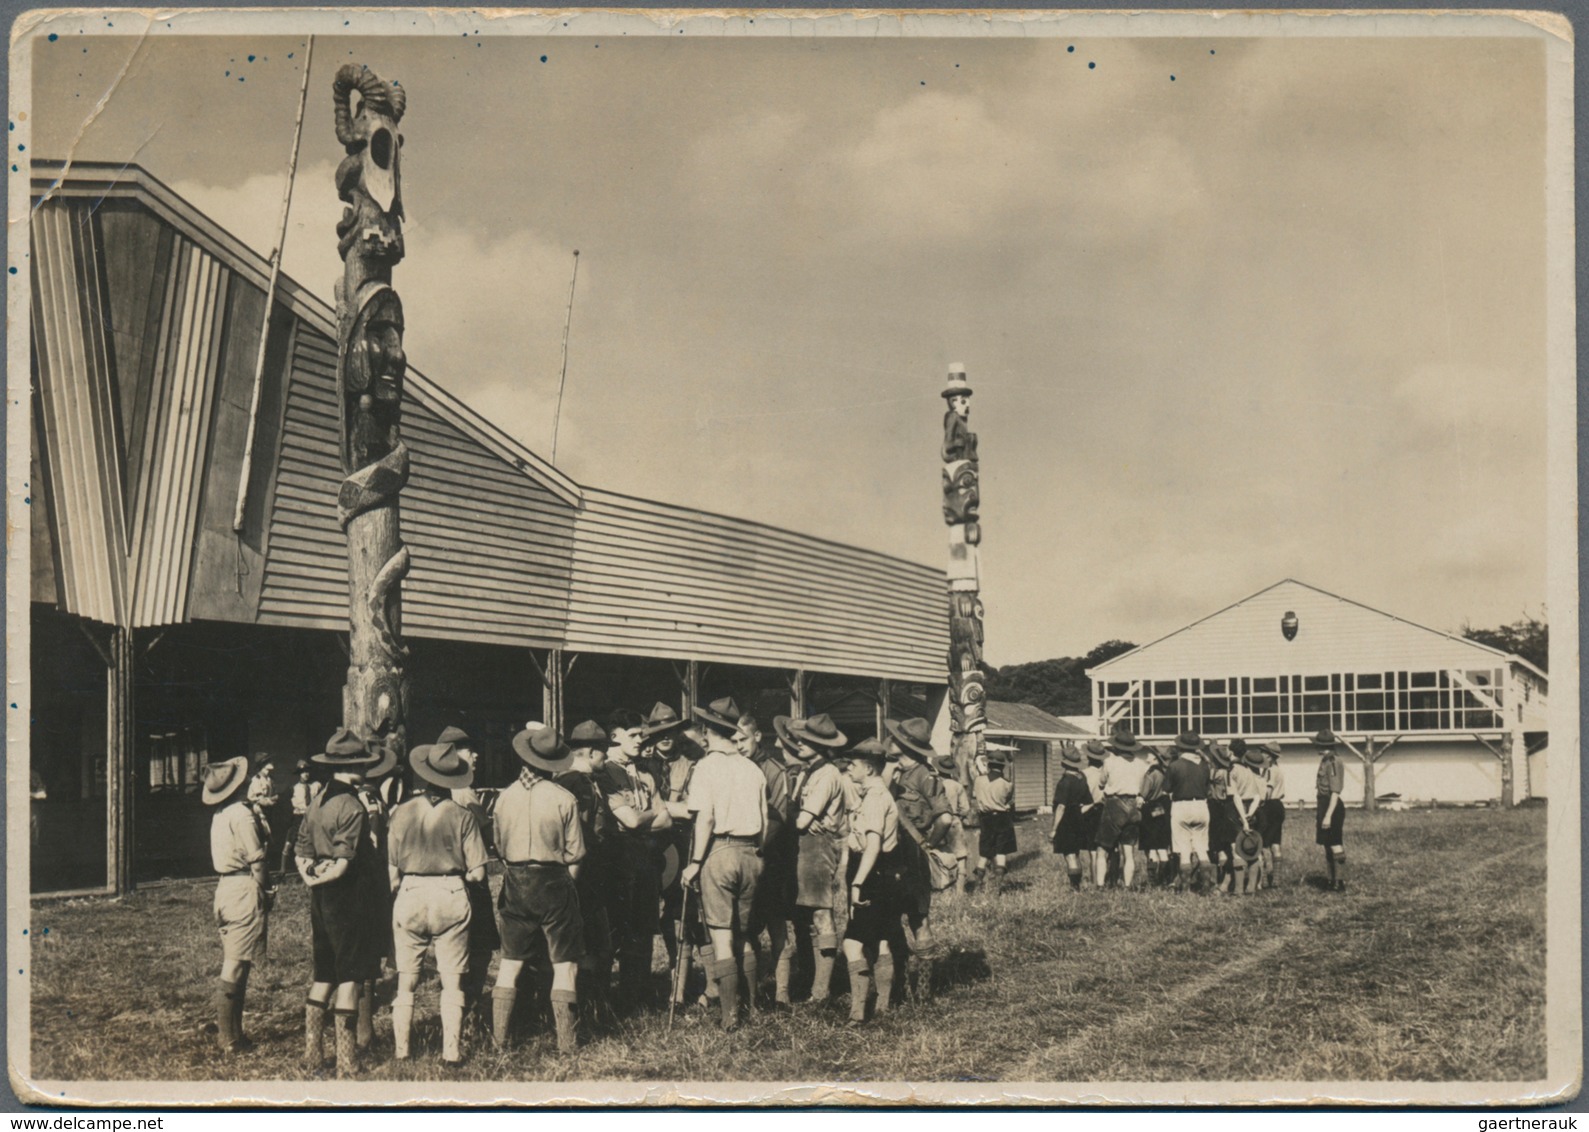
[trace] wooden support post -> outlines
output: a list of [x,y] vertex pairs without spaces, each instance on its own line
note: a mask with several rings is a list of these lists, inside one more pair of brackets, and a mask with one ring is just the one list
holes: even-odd
[[1499,759],[1500,767],[1501,806],[1509,809],[1513,804],[1515,789],[1512,762],[1512,755],[1514,748],[1513,732],[1509,730],[1501,734],[1498,743],[1492,743],[1476,733],[1472,734],[1474,739]]
[[555,647],[548,649],[546,665],[541,670],[543,690],[542,705],[542,722],[560,735],[565,735],[564,718],[564,685],[566,674],[563,650]]
[[131,628],[116,627],[111,630],[108,644],[106,774],[106,886],[117,894],[131,892],[133,875],[135,771],[133,754],[134,728],[133,668],[135,655]]
[[886,736],[885,721],[890,718],[891,706],[891,688],[889,679],[883,678],[879,680],[879,688],[876,701],[877,706],[875,736],[881,740]]
[[701,667],[696,659],[691,659],[687,661],[682,682],[681,697],[681,716],[687,721],[694,721],[693,711],[698,701]]
[[806,711],[807,683],[807,673],[802,669],[796,669],[789,680],[790,694],[790,713],[792,718],[804,718]]
[[1377,810],[1375,775],[1375,762],[1378,756],[1375,745],[1375,737],[1370,735],[1363,739],[1364,746],[1361,751],[1343,736],[1337,736],[1342,745],[1359,758],[1363,768],[1364,798],[1364,807],[1366,811],[1373,812]]

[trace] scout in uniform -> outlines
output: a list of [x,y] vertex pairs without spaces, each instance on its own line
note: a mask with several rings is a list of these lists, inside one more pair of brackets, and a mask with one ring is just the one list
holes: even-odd
[[[461,984],[465,999],[465,1010],[470,1016],[481,1020],[489,1029],[489,1014],[482,1019],[476,1012],[484,1009],[484,994],[492,955],[500,947],[489,877],[482,875],[478,880],[465,876],[464,885],[469,902],[468,956]],[[472,777],[468,784],[450,789],[451,800],[471,812],[490,853],[490,821],[487,806]],[[438,736],[437,745],[450,745],[458,756],[473,772],[478,770],[478,754],[471,739],[460,727],[448,726]]]
[[392,893],[388,885],[387,836],[388,798],[399,799],[406,797],[397,773],[397,755],[392,747],[371,742],[370,747],[379,757],[376,763],[365,771],[356,792],[368,815],[368,837],[374,857],[372,867],[362,874],[367,913],[378,936],[376,964],[360,988],[355,1031],[357,1049],[367,1051],[373,1042],[376,989],[383,961],[395,962],[394,938],[392,932]]
[[1141,805],[1140,847],[1146,858],[1149,885],[1168,883],[1171,836],[1169,811],[1170,799],[1163,789],[1164,768],[1168,760],[1167,753],[1149,747],[1146,762],[1147,768],[1139,796]]
[[1344,788],[1344,770],[1336,753],[1337,740],[1332,731],[1325,729],[1314,735],[1313,742],[1321,757],[1317,773],[1316,843],[1324,848],[1328,872],[1329,890],[1341,893],[1346,891],[1344,878],[1345,852],[1342,838],[1345,810],[1341,795]]
[[932,884],[928,854],[946,842],[954,820],[940,778],[930,769],[938,757],[931,743],[931,724],[924,718],[917,717],[902,721],[884,720],[889,739],[885,749],[890,760],[897,760],[897,772],[892,777],[891,789],[910,844],[900,851],[905,867],[905,890],[900,893],[901,907],[913,934],[912,953],[926,959],[935,948],[930,923]]
[[1280,764],[1281,745],[1272,740],[1260,745],[1268,759],[1265,774],[1266,796],[1260,811],[1260,832],[1264,838],[1265,870],[1265,887],[1275,888],[1279,862],[1282,855],[1281,845],[1285,818],[1285,780]]
[[1092,794],[1084,774],[1086,759],[1084,754],[1072,744],[1067,744],[1061,758],[1062,774],[1056,785],[1052,801],[1053,817],[1051,836],[1054,852],[1064,858],[1071,889],[1079,892],[1082,882],[1082,855],[1089,850],[1087,813],[1092,809]]
[[783,942],[773,952],[774,978],[774,1005],[787,1008],[792,1004],[791,989],[796,948],[789,938],[789,927],[797,921],[798,876],[797,871],[798,837],[796,826],[798,815],[796,791],[805,770],[799,755],[800,743],[790,732],[790,725],[804,721],[779,714],[773,720],[775,742],[764,770],[770,774],[772,763],[781,768],[782,788],[778,791],[769,783],[770,815],[775,799],[781,796],[782,804],[776,807],[781,820],[781,828],[774,826],[771,835],[777,839],[769,842],[761,885],[758,889],[759,901],[765,900],[768,933],[771,938],[774,916],[781,914],[783,922],[777,926]]
[[569,768],[572,761],[569,750],[554,729],[522,730],[511,740],[515,753],[525,765],[516,781],[501,791],[494,813],[497,845],[505,866],[498,910],[503,949],[493,996],[493,1038],[499,1050],[507,1044],[519,976],[526,960],[546,954],[553,970],[549,999],[560,1053],[569,1054],[577,1049],[576,1017],[578,965],[584,954],[584,931],[575,882],[585,851],[576,798],[552,779]]
[[609,912],[619,971],[619,1005],[625,1009],[637,1007],[652,997],[651,964],[662,886],[661,851],[655,836],[671,829],[673,822],[655,779],[642,760],[645,739],[650,738],[653,750],[660,732],[635,733],[634,728],[622,728],[613,734],[604,769],[606,777],[603,786],[614,823],[613,851],[610,860],[613,876]]
[[1093,804],[1087,815],[1087,848],[1083,855],[1087,883],[1094,883],[1096,876],[1103,875],[1101,871],[1107,864],[1107,853],[1102,854],[1105,862],[1094,869],[1094,861],[1100,852],[1097,848],[1097,836],[1102,817],[1104,796],[1101,784],[1102,765],[1108,754],[1108,748],[1101,739],[1089,739],[1084,747],[1087,763],[1084,775],[1092,792]]
[[705,727],[708,750],[693,773],[687,804],[693,816],[691,853],[681,876],[682,886],[699,886],[703,922],[711,940],[714,959],[710,974],[718,989],[722,1029],[732,1032],[739,1024],[739,985],[743,977],[747,990],[747,1006],[754,1014],[758,964],[752,914],[763,865],[761,851],[767,831],[767,784],[764,772],[742,753],[734,738],[739,733],[740,709],[730,697],[693,710]]
[[599,774],[605,765],[610,736],[593,719],[577,724],[570,734],[570,767],[553,779],[576,798],[586,854],[575,882],[584,928],[585,955],[580,962],[578,993],[580,1002],[592,1020],[605,1019],[610,1011],[609,994],[613,952],[607,893],[616,876],[612,860],[614,822]]
[[958,893],[964,893],[969,876],[969,844],[968,823],[971,819],[971,800],[965,785],[959,781],[957,763],[953,756],[945,756],[934,761],[952,818],[944,848],[956,859],[954,885]]
[[[1249,747],[1244,743],[1240,761],[1229,769],[1229,792],[1241,829],[1234,839],[1232,849],[1233,891],[1247,896],[1258,890],[1262,872],[1261,837],[1257,831],[1257,824],[1266,789],[1262,774],[1266,761],[1264,753],[1256,747]],[[1256,853],[1250,850],[1256,845]]]
[[851,990],[849,1022],[854,1026],[866,1022],[868,997],[875,984],[878,1015],[890,1009],[895,978],[895,966],[892,942],[898,935],[902,911],[899,886],[903,866],[899,859],[901,816],[888,782],[898,765],[889,759],[890,750],[876,739],[867,739],[835,758],[854,787],[855,804],[848,816],[847,894],[849,915],[843,942]]
[[417,792],[391,812],[388,833],[388,869],[393,896],[392,917],[397,985],[392,1007],[395,1058],[408,1058],[416,989],[426,948],[432,948],[441,985],[440,1008],[443,1038],[442,1061],[452,1066],[461,1063],[460,1035],[466,1001],[461,982],[468,963],[473,910],[465,882],[485,880],[488,853],[475,814],[452,800],[450,791],[470,786],[475,771],[451,740],[441,741],[457,729],[447,729],[435,744],[414,747],[408,760],[417,780]]
[[324,783],[316,778],[312,764],[306,759],[299,759],[295,767],[296,779],[290,793],[291,820],[282,845],[280,870],[283,874],[294,873],[293,858],[298,830],[314,799],[324,787]]
[[846,796],[840,773],[830,756],[846,745],[847,739],[825,712],[803,720],[791,720],[787,731],[797,744],[797,757],[803,765],[791,793],[796,811],[797,944],[813,973],[810,1001],[823,1004],[830,998],[832,974],[839,944],[835,923],[835,906],[839,896],[841,855],[847,827]]
[[[789,777],[777,747],[763,748],[760,724],[750,713],[741,713],[733,741],[740,753],[753,761],[763,773],[767,800],[767,829],[762,851],[763,867],[753,909],[752,932],[755,939],[765,930],[768,938],[768,963],[774,972],[774,1003],[781,1006],[790,1005],[789,986],[791,965],[784,960],[788,946],[788,926],[793,914],[795,890],[793,816],[790,812]],[[751,999],[756,1000],[756,988],[751,987]]]
[[363,984],[374,977],[380,965],[384,933],[380,925],[372,922],[369,892],[372,883],[385,891],[387,883],[370,838],[368,813],[357,793],[365,771],[383,760],[383,752],[371,752],[363,740],[343,727],[328,740],[325,752],[312,760],[333,775],[300,826],[295,852],[296,867],[309,891],[313,965],[312,983],[306,999],[306,1065],[318,1071],[323,1059],[322,1032],[327,1009],[333,1011],[337,1075],[350,1077],[357,1069],[356,1021]]
[[1002,894],[1009,856],[1018,852],[1013,820],[1014,784],[1006,777],[1007,765],[1001,754],[983,759],[973,783],[973,796],[981,816],[979,855],[991,863],[996,893]]
[[268,837],[245,793],[263,775],[266,789],[269,785],[269,766],[250,776],[248,757],[240,756],[205,768],[201,801],[217,808],[211,824],[211,861],[219,877],[212,908],[222,944],[222,964],[215,997],[219,1045],[227,1053],[249,1049],[253,1043],[243,1035],[242,1012],[250,969],[264,958],[272,893],[267,877],[266,848]]
[[1127,890],[1132,889],[1140,827],[1140,793],[1147,770],[1146,761],[1140,757],[1142,745],[1131,731],[1121,729],[1113,734],[1108,743],[1110,753],[1100,768],[1099,787],[1105,797],[1095,844],[1101,852],[1096,862],[1097,886],[1105,887],[1112,858],[1117,861],[1122,884]]
[[[1210,769],[1209,794],[1209,853],[1219,873],[1218,887],[1221,892],[1229,892],[1233,882],[1232,849],[1235,838],[1240,829],[1234,803],[1230,797],[1229,774],[1233,764],[1232,752],[1210,740],[1205,747]],[[1244,740],[1233,740],[1232,749],[1245,748]]]
[[1208,801],[1210,772],[1201,752],[1201,741],[1194,731],[1179,735],[1174,748],[1175,756],[1166,769],[1164,787],[1170,799],[1172,849],[1178,858],[1177,891],[1183,891],[1188,884],[1211,890],[1218,883],[1215,868],[1210,862],[1209,837],[1210,814]]

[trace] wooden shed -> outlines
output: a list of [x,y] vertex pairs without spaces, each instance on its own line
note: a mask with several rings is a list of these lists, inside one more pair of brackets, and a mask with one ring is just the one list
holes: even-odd
[[1010,756],[1015,808],[1019,812],[1048,810],[1061,771],[1059,760],[1064,741],[1083,742],[1090,736],[1087,732],[1033,705],[988,700],[986,743],[990,751],[1002,750]]
[[[32,689],[30,743],[40,825],[33,866],[34,889],[126,889],[135,879],[192,870],[208,846],[196,792],[198,768],[210,759],[265,752],[281,770],[322,743],[339,719],[346,623],[345,543],[336,519],[338,468],[334,311],[299,281],[281,277],[265,343],[263,384],[253,393],[269,263],[138,166],[34,163],[31,228],[32,456],[30,479]],[[403,586],[403,633],[412,648],[410,730],[418,739],[457,722],[484,744],[487,775],[512,775],[508,737],[529,718],[560,722],[665,698],[682,704],[726,694],[799,712],[814,681],[831,695],[860,691],[883,704],[892,686],[925,702],[942,698],[947,644],[943,570],[756,522],[579,485],[412,367],[406,374],[402,426],[413,460],[401,518],[414,565]],[[242,454],[251,436],[254,456],[244,483]],[[232,528],[241,495],[243,530]]]

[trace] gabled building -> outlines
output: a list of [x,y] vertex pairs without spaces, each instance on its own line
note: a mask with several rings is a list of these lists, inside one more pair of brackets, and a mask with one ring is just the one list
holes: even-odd
[[[34,890],[123,890],[136,880],[207,869],[207,823],[196,794],[203,763],[244,753],[268,755],[284,777],[340,723],[347,615],[346,545],[335,514],[339,472],[334,310],[300,281],[281,277],[268,328],[263,327],[268,262],[137,166],[34,163],[31,227],[32,457],[26,492],[31,524],[31,703],[26,703],[37,834],[32,853]],[[943,570],[797,532],[580,485],[411,366],[405,380],[402,428],[413,470],[400,507],[413,567],[403,584],[402,631],[411,651],[409,733],[416,743],[455,723],[482,742],[486,785],[515,773],[508,738],[529,718],[560,722],[663,699],[684,705],[726,694],[800,713],[814,678],[828,696],[893,684],[925,702],[942,698],[947,640]],[[253,374],[263,332],[265,365],[257,390]]]
[[1211,615],[1090,669],[1095,717],[1102,732],[1123,724],[1149,739],[1168,740],[1184,730],[1196,730],[1206,737],[1280,741],[1289,801],[1312,801],[1317,761],[1309,738],[1320,729],[1331,728],[1347,746],[1347,799],[1355,804],[1394,794],[1407,801],[1470,802],[1498,800],[1507,806],[1543,794],[1543,753],[1548,742],[1548,675],[1523,659],[1470,640],[1422,626],[1288,578]]

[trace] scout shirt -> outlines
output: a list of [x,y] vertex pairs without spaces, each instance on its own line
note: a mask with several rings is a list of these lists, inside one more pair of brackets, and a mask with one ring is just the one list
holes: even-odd
[[1104,796],[1102,785],[1102,764],[1094,765],[1089,762],[1088,766],[1082,772],[1092,792],[1092,799],[1094,804],[1101,803]]
[[1268,787],[1268,797],[1274,800],[1283,801],[1285,796],[1285,779],[1280,764],[1276,763],[1267,769],[1266,776]]
[[388,859],[390,868],[402,875],[427,876],[462,876],[486,864],[488,856],[476,816],[467,808],[441,796],[427,792],[416,795],[393,810],[388,831]]
[[501,791],[494,812],[496,839],[502,859],[509,864],[529,863],[575,865],[585,857],[586,848],[579,820],[578,803],[572,794],[552,781],[525,770],[514,783]]
[[[648,771],[636,763],[624,764],[610,757],[600,772],[604,777],[602,791],[611,809],[626,804],[642,815],[653,809],[658,793],[656,781]],[[621,834],[634,832],[621,828],[617,831]]]
[[970,815],[970,800],[965,786],[954,777],[943,777],[942,782],[942,789],[951,814],[963,823]]
[[1082,772],[1071,768],[1065,768],[1056,786],[1052,800],[1052,807],[1057,813],[1063,806],[1065,811],[1062,817],[1080,816],[1081,812],[1092,803],[1091,790]]
[[211,834],[212,865],[220,876],[251,874],[253,866],[265,861],[266,851],[264,837],[252,808],[245,800],[239,800],[218,810],[212,819]]
[[837,838],[845,836],[848,826],[844,777],[831,761],[823,759],[807,771],[803,772],[798,780],[798,813],[810,813],[814,818],[806,832],[814,832]]
[[1128,759],[1112,752],[1102,764],[1099,781],[1100,790],[1106,795],[1118,795],[1139,796],[1148,771],[1147,759],[1141,758]]
[[1206,801],[1209,795],[1210,772],[1200,756],[1194,753],[1180,755],[1167,769],[1165,776],[1165,788],[1173,801]]
[[686,804],[693,815],[710,819],[713,837],[761,838],[766,828],[768,815],[766,778],[762,770],[751,761],[738,753],[712,752],[703,757],[695,767]]
[[940,778],[926,766],[918,764],[898,775],[893,792],[899,812],[924,838],[942,815],[949,814],[951,810]]
[[368,838],[369,817],[355,787],[347,783],[333,779],[314,801],[299,829],[294,855],[317,861],[340,859],[355,861],[360,858],[362,850],[371,844]]
[[898,849],[900,812],[890,790],[881,777],[872,775],[859,785],[857,792],[858,800],[848,814],[848,846],[853,858],[865,851],[867,833],[877,833],[880,839],[880,854],[885,855]]
[[1251,820],[1264,796],[1265,785],[1261,774],[1242,764],[1238,764],[1229,769],[1229,794],[1237,800],[1239,813]]
[[790,800],[790,784],[788,775],[780,759],[762,752],[753,761],[764,775],[767,804],[767,843],[777,840],[792,821],[793,817],[789,812]]
[[1331,794],[1340,794],[1344,788],[1344,769],[1337,755],[1332,751],[1322,756],[1317,773],[1317,795],[1322,800],[1327,800]]
[[1006,778],[994,778],[990,776],[978,776],[973,783],[973,794],[978,808],[986,812],[996,813],[1012,811],[1014,786],[1012,781]]

